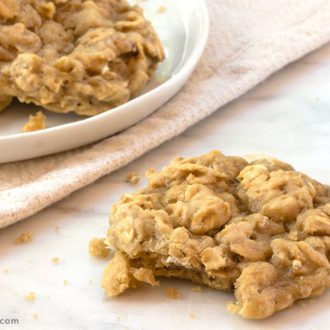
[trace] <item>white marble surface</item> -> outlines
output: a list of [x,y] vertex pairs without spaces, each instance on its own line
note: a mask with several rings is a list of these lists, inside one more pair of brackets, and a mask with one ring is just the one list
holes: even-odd
[[[219,149],[228,154],[243,155],[256,152],[269,154],[292,163],[296,168],[319,180],[330,183],[330,44],[281,71],[252,91],[178,137],[117,172],[74,194],[65,200],[30,218],[0,232],[0,318],[18,318],[21,324],[9,326],[0,325],[0,329],[210,329],[329,329],[330,317],[327,313],[330,300],[330,292],[319,298],[306,301],[265,321],[247,321],[226,312],[226,303],[232,299],[231,295],[213,291],[192,292],[190,283],[173,280],[161,280],[161,287],[156,289],[146,288],[130,292],[115,300],[109,300],[105,298],[99,284],[105,262],[91,258],[86,251],[90,237],[103,236],[107,226],[108,211],[112,202],[116,201],[123,192],[133,191],[134,187],[124,183],[127,173],[133,171],[144,172],[152,164],[159,169],[178,155],[188,156],[201,154],[212,149]],[[22,232],[33,232],[33,242],[23,245],[14,245],[13,240]],[[169,300],[165,294],[165,287],[178,287],[183,297],[178,300]],[[36,302],[28,302],[23,298],[30,290],[36,293]],[[61,261],[56,265],[52,264],[51,257],[58,257]],[[7,267],[8,273],[2,272]]]

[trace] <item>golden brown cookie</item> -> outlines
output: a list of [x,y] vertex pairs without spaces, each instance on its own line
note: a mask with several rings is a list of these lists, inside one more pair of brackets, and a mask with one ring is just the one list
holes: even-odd
[[230,310],[250,319],[262,319],[288,307],[297,300],[320,295],[330,286],[330,267],[329,263],[330,247],[330,192],[328,187],[295,170],[289,165],[274,159],[255,160],[249,163],[242,158],[226,156],[216,150],[200,157],[176,159],[160,172],[150,171],[148,175],[149,183],[147,187],[133,194],[125,194],[112,208],[106,242],[116,252],[104,272],[102,285],[109,296],[115,296],[144,282],[157,286],[156,276],[184,278],[220,290],[233,291],[237,301],[229,306]]
[[62,113],[75,112],[82,115],[95,115],[125,102],[141,90],[149,80],[158,62],[163,60],[164,54],[162,46],[151,24],[144,18],[142,10],[136,6],[130,6],[126,0],[96,0],[92,1],[74,0],[2,0],[0,6],[0,107],[4,108],[9,104],[12,97],[17,97],[21,102],[38,104],[49,110]]

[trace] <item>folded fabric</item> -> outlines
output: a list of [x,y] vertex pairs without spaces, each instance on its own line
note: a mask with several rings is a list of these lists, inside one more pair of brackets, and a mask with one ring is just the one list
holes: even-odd
[[247,91],[281,68],[293,61],[316,49],[330,40],[330,2],[326,0],[279,0],[275,1],[253,0],[207,0],[211,18],[211,29],[207,48],[197,69],[182,91],[163,107],[145,120],[115,136],[106,139],[93,145],[51,156],[25,161],[0,165],[0,229],[25,218],[119,168],[180,133]]

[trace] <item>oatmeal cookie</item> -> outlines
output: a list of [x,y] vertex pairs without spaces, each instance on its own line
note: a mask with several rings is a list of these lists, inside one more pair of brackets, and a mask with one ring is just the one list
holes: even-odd
[[126,0],[52,0],[2,0],[0,6],[0,109],[8,106],[12,97],[16,97],[22,102],[35,104],[52,111],[65,113],[72,112],[82,115],[95,115],[125,102],[138,93],[148,82],[158,62],[164,59],[164,51],[159,39],[150,23],[144,18],[142,10],[137,6],[130,6]]
[[117,296],[127,289],[136,287],[142,282],[157,285],[157,276],[173,277],[190,280],[198,284],[204,284],[212,288],[233,292],[237,301],[229,306],[230,310],[250,319],[263,319],[292,305],[296,300],[321,295],[330,285],[330,189],[296,170],[289,165],[274,159],[266,159],[249,162],[242,158],[226,156],[216,150],[201,157],[176,159],[160,172],[152,171],[148,173],[149,183],[147,187],[133,194],[125,194],[112,208],[106,242],[115,252],[104,273],[102,285],[109,296]]

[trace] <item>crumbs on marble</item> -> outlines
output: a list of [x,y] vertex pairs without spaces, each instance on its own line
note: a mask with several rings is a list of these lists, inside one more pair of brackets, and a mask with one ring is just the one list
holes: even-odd
[[166,12],[166,7],[164,6],[160,6],[157,11],[160,15],[161,14],[165,12]]
[[58,257],[53,257],[51,260],[53,264],[58,264],[60,260]]
[[90,240],[89,245],[89,254],[92,256],[96,257],[107,258],[109,255],[109,251],[106,246],[104,240],[105,239],[94,238]]
[[192,290],[194,292],[202,292],[204,290],[202,286],[195,286],[197,287],[193,287]]
[[32,315],[33,319],[38,319],[38,314],[37,313],[33,313]]
[[93,283],[92,279],[91,281],[90,279],[88,282],[89,285],[92,285]]
[[23,233],[15,239],[14,243],[17,244],[24,244],[30,242],[31,242],[33,237],[31,233]]
[[174,299],[179,299],[181,296],[180,291],[175,288],[167,288],[166,291],[166,295],[169,299],[176,300]]
[[25,300],[29,301],[30,302],[34,302],[36,298],[36,296],[34,292],[30,292],[25,296]]
[[128,173],[125,181],[128,183],[132,184],[135,185],[133,184],[138,184],[140,180],[140,175],[138,173],[134,172],[129,172],[131,173]]
[[9,273],[9,268],[4,268],[3,271],[3,273]]
[[68,280],[66,279],[64,279],[63,282],[64,285],[68,285]]
[[189,319],[193,320],[194,318],[195,320],[196,316],[195,314],[191,312],[190,314],[189,312]]

